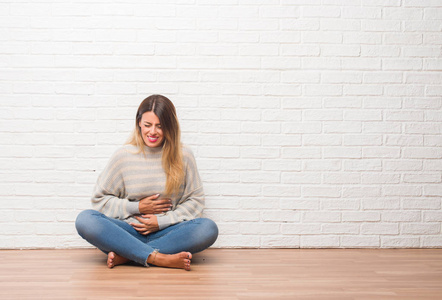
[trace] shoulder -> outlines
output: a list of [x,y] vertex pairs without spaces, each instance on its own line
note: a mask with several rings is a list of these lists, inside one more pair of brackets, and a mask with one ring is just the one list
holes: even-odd
[[140,150],[134,145],[129,144],[125,144],[117,149],[117,151],[122,151],[120,152],[127,154],[125,155],[132,154],[136,154],[140,153]]
[[187,145],[183,144],[182,146],[182,150],[183,158],[184,160],[189,159],[194,159],[194,154],[191,148]]
[[131,145],[122,145],[124,146],[119,146],[114,152],[112,155],[111,160],[116,161],[124,160],[125,159],[131,156],[136,154],[137,149],[135,146]]
[[182,144],[182,149],[183,155],[192,155],[193,157],[193,152],[190,146],[186,145],[187,144]]
[[184,145],[183,143],[182,147],[183,161],[185,165],[190,165],[188,164],[195,165],[195,157],[193,152],[191,148],[187,145]]

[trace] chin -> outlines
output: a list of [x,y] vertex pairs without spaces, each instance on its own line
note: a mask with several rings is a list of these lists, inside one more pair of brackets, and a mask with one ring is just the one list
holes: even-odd
[[154,143],[153,143],[149,141],[144,140],[144,142],[146,145],[147,146],[151,148],[161,147],[163,143],[161,142],[163,141],[158,141]]

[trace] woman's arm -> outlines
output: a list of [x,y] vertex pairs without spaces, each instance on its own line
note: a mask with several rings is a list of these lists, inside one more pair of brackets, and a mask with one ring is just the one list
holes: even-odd
[[125,219],[132,215],[139,214],[138,203],[125,198],[125,187],[123,177],[121,170],[125,162],[126,154],[125,149],[121,148],[113,154],[108,163],[98,178],[91,201],[94,209],[99,211],[109,217],[120,219]]
[[190,149],[186,149],[186,151],[183,151],[185,167],[185,173],[184,190],[183,195],[173,210],[161,215],[157,215],[157,220],[160,231],[161,230],[175,224],[185,221],[194,219],[201,216],[205,205],[205,197],[204,192],[194,156]]
[[94,193],[91,199],[93,209],[97,210],[109,217],[119,219],[125,219],[133,215],[139,214],[138,206],[138,202],[131,201],[128,199],[122,198],[121,194],[117,191],[110,191],[102,187],[97,183]]

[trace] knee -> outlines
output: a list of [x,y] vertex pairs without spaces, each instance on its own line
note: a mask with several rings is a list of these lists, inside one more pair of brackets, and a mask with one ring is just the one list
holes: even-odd
[[75,226],[77,231],[79,235],[83,237],[86,232],[92,227],[93,227],[92,224],[94,220],[94,218],[97,214],[98,212],[94,210],[90,209],[88,210],[82,211],[77,217],[75,222]]
[[206,218],[201,218],[200,221],[202,226],[201,226],[207,236],[207,239],[210,240],[210,244],[213,244],[216,240],[218,236],[219,231],[217,226],[215,222],[210,219]]

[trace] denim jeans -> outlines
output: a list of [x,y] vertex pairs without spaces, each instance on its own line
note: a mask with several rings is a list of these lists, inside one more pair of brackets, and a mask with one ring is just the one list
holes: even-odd
[[121,220],[110,218],[99,212],[94,210],[85,210],[79,214],[76,220],[76,229],[80,236],[93,245],[105,253],[113,252],[130,260],[148,267],[147,258],[155,249],[164,254],[175,254],[184,251],[195,253],[205,250],[209,247],[216,241],[218,234],[218,229],[216,224],[212,220],[204,218],[199,218],[179,223],[168,227],[164,229],[147,235],[143,235],[139,233],[129,224]]

